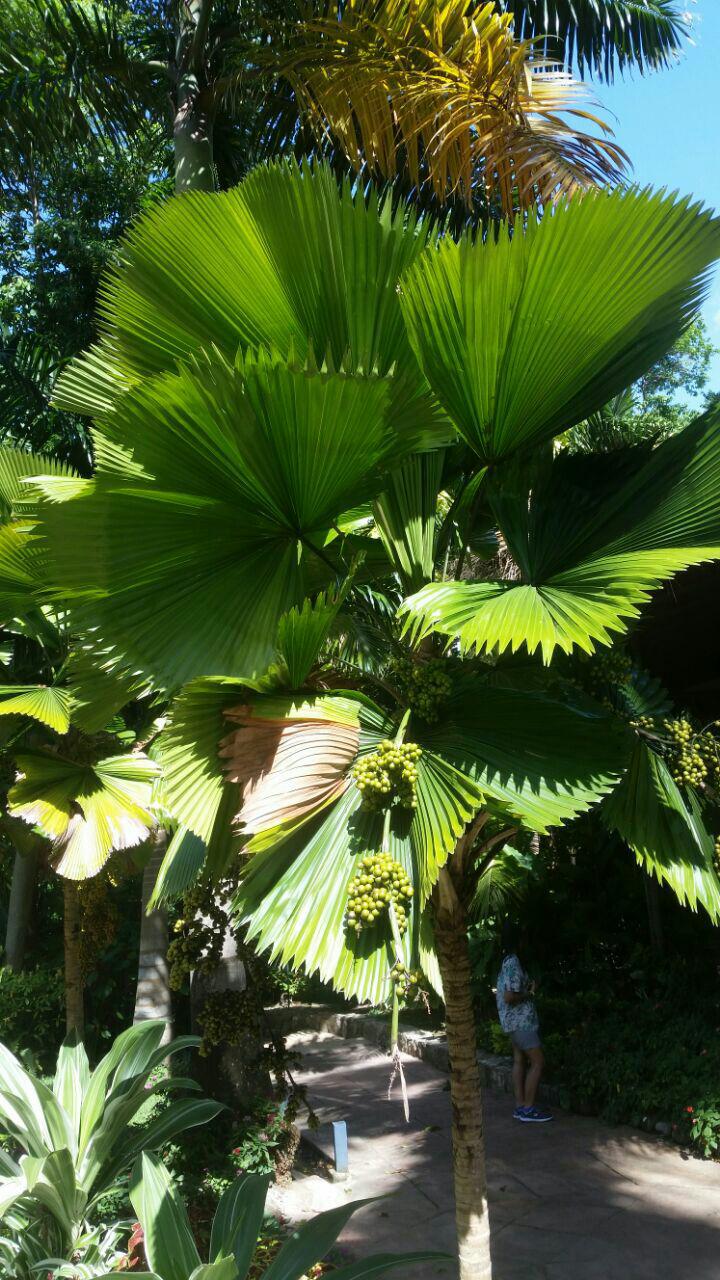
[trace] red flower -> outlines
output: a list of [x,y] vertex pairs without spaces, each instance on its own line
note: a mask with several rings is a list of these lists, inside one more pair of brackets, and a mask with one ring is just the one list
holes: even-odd
[[690,1106],[685,1106],[685,1110],[687,1114],[693,1114],[694,1112],[694,1107]]

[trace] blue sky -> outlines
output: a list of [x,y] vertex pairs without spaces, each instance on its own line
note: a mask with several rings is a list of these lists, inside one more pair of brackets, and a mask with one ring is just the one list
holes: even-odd
[[[720,212],[720,112],[718,101],[720,82],[720,0],[687,0],[687,7],[693,18],[693,44],[689,45],[680,62],[666,71],[617,79],[613,85],[596,85],[594,92],[604,111],[600,112],[614,128],[617,141],[629,155],[634,165],[634,177],[641,185],[666,186],[697,197]],[[712,293],[703,311],[713,342],[720,347],[720,274],[716,271]],[[711,383],[713,389],[720,390],[720,357],[719,353],[714,360]]]

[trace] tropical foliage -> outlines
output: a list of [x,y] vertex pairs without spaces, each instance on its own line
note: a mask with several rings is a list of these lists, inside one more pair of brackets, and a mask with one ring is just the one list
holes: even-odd
[[547,58],[576,61],[581,71],[663,65],[680,45],[686,26],[671,0],[582,0],[582,4],[484,3],[471,6],[449,0],[440,5],[393,0],[287,6],[271,0],[240,7],[222,0],[202,0],[169,11],[157,4],[85,6],[74,0],[17,0],[6,9],[0,29],[0,89],[8,106],[5,157],[14,170],[62,149],[134,146],[158,124],[173,138],[175,180],[179,190],[230,185],[261,155],[317,148],[318,140],[339,164],[363,164],[386,178],[401,170],[414,182],[419,178],[443,197],[459,188],[469,200],[474,177],[508,209],[552,192],[557,185],[567,190],[616,173],[623,154],[606,138],[610,130],[577,105],[577,85]]
[[[246,1280],[262,1224],[269,1178],[249,1173],[238,1177],[220,1199],[212,1226],[208,1263],[202,1265],[184,1204],[166,1169],[158,1157],[145,1151],[134,1167],[130,1190],[131,1200],[143,1230],[145,1251],[151,1272],[134,1273],[142,1280],[215,1280]],[[351,1216],[369,1201],[356,1201],[317,1215],[294,1232],[286,1241],[260,1280],[301,1280],[312,1266],[324,1257]],[[335,1270],[333,1274],[344,1280],[384,1274],[396,1267],[428,1261],[443,1261],[446,1256],[438,1253],[404,1253],[374,1255]]]
[[3,1129],[11,1139],[10,1151],[1,1150],[0,1204],[14,1260],[13,1276],[25,1277],[48,1255],[70,1261],[77,1249],[87,1250],[96,1203],[117,1185],[142,1150],[154,1150],[188,1128],[206,1123],[222,1109],[215,1101],[189,1098],[171,1102],[146,1125],[133,1125],[134,1118],[152,1097],[172,1091],[198,1089],[192,1080],[167,1076],[153,1083],[150,1078],[165,1058],[200,1043],[195,1037],[181,1037],[168,1046],[161,1046],[164,1023],[147,1021],[122,1033],[92,1072],[83,1046],[71,1037],[61,1046],[52,1088],[28,1071],[5,1046],[0,1045],[3,1080],[0,1102]]
[[[543,832],[614,792],[608,817],[649,865],[689,864],[694,888],[687,896],[717,912],[718,889],[696,800],[649,786],[635,820],[618,810],[634,787],[614,788],[653,742],[578,686],[571,661],[622,634],[656,587],[679,570],[717,555],[717,420],[711,412],[656,450],[605,469],[551,450],[551,440],[590,415],[666,350],[694,316],[719,244],[717,222],[686,202],[637,191],[589,197],[507,236],[443,240],[404,212],[337,190],[327,169],[261,168],[232,194],[193,197],[155,213],[136,228],[104,293],[102,345],[64,374],[58,395],[96,416],[97,475],[71,487],[42,478],[42,526],[51,576],[84,627],[113,650],[117,662],[181,692],[164,744],[167,804],[184,829],[212,850],[216,873],[233,848],[215,841],[231,816],[250,858],[237,903],[260,944],[366,998],[382,998],[394,945],[381,929],[355,940],[343,928],[346,891],[365,852],[385,845],[411,878],[417,893],[402,958],[431,972],[432,887],[468,823],[478,815]],[[388,654],[362,692],[320,664],[330,619],[325,596],[297,611],[304,598],[333,585],[359,557],[358,574],[417,588],[386,628]],[[373,813],[363,802],[352,768],[390,738],[420,745],[416,808]],[[449,647],[449,692],[438,719],[424,719],[386,659],[435,636]],[[465,549],[454,555],[454,572],[429,582],[453,539],[461,547],[494,530],[511,570],[464,577]],[[364,501],[382,537],[343,532],[344,512]],[[294,637],[312,638],[304,661],[292,669],[280,653],[291,617]],[[685,835],[669,854],[660,834],[664,814],[683,811]],[[542,670],[558,653],[571,663]]]

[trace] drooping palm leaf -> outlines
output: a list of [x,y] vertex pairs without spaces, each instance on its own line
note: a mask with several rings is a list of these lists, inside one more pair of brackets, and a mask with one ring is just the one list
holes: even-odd
[[695,910],[701,904],[715,921],[720,917],[720,882],[713,865],[714,841],[705,826],[697,798],[690,792],[684,798],[663,760],[639,739],[622,783],[602,806],[603,820],[628,843],[648,872],[669,885],[680,900]]
[[673,0],[500,0],[501,7],[513,12],[516,35],[520,37],[546,38],[540,46],[551,56],[562,54],[568,63],[576,63],[581,71],[602,75],[605,80],[611,80],[616,68],[622,72],[635,66],[642,70],[670,65],[680,50],[689,28],[688,13]]
[[463,437],[485,462],[493,463],[549,439],[582,420],[636,378],[667,350],[692,320],[707,293],[709,266],[720,253],[720,221],[698,206],[665,194],[622,190],[591,195],[561,206],[540,221],[531,216],[525,230],[473,242],[470,236],[427,249],[403,278],[401,301],[415,350],[434,393]]
[[630,735],[599,706],[576,698],[573,704],[538,686],[534,678],[513,677],[512,670],[501,684],[478,673],[455,677],[453,691],[437,724],[425,727],[417,739],[473,780],[486,797],[487,805],[533,831],[546,831],[550,826],[559,825],[593,805],[619,782],[630,748]]
[[[280,73],[288,79],[303,112],[320,135],[338,138],[351,164],[391,180],[405,164],[415,187],[426,180],[440,200],[459,190],[469,202],[475,185],[482,188],[489,199],[497,198],[508,214],[539,201],[546,202],[559,190],[569,192],[597,183],[617,180],[626,158],[608,139],[610,128],[581,108],[577,86],[556,67],[550,69],[534,60],[532,46],[514,39],[511,16],[499,14],[493,2],[475,6],[472,14],[464,0],[350,0],[338,12],[306,21],[277,57]],[[591,135],[587,125],[595,126],[604,136]]]
[[70,879],[84,879],[99,872],[113,851],[132,847],[145,840],[155,821],[150,810],[151,786],[158,767],[141,754],[105,758],[93,764],[82,764],[49,751],[37,750],[20,754],[16,761],[20,777],[8,793],[8,810],[11,815],[20,817],[52,842],[52,858],[58,873]]
[[502,497],[498,512],[510,551],[520,567],[524,581],[435,583],[425,587],[402,606],[415,640],[435,631],[459,640],[463,650],[539,649],[548,663],[557,647],[568,654],[575,646],[592,653],[596,643],[607,644],[640,614],[640,608],[663,581],[686,567],[720,556],[720,414],[713,410],[656,449],[625,478],[621,461],[616,485],[612,485],[611,458],[606,465],[602,484],[591,459],[558,457],[531,493],[521,490],[512,504],[500,481]]

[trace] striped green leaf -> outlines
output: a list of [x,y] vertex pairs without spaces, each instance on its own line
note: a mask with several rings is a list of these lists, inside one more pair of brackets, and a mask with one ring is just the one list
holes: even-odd
[[73,706],[73,698],[67,689],[38,685],[11,685],[0,687],[0,715],[13,715],[26,716],[45,724],[59,734],[68,732]]
[[97,873],[114,851],[133,847],[145,840],[154,824],[154,818],[150,808],[152,784],[158,772],[158,766],[140,753],[106,758],[91,765],[81,764],[49,750],[23,752],[15,759],[20,778],[8,792],[8,812],[31,825],[53,843],[52,856],[57,872],[71,879],[84,879]]
[[639,739],[634,749],[627,772],[621,784],[605,802],[602,809],[604,821],[627,842],[649,873],[668,884],[681,902],[696,910],[699,904],[704,907],[713,920],[720,920],[720,882],[713,864],[714,842],[706,828],[696,796],[691,791],[681,792],[663,760]]
[[402,306],[415,352],[432,390],[462,436],[487,464],[548,440],[582,420],[643,374],[679,338],[707,295],[710,265],[720,253],[720,221],[699,206],[661,192],[618,190],[587,195],[548,214],[483,240],[468,233],[456,244],[448,238],[426,250],[402,278]]

